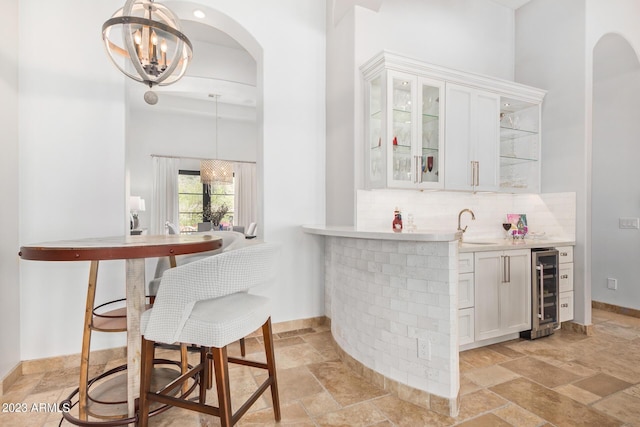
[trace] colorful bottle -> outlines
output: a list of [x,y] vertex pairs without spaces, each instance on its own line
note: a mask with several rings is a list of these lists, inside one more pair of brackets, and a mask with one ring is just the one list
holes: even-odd
[[394,218],[392,223],[392,227],[394,232],[401,232],[403,228],[403,226],[401,214],[400,210],[396,207],[394,211]]

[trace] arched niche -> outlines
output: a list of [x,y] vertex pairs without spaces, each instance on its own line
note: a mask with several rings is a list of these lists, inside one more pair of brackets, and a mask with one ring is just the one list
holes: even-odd
[[[257,169],[257,222],[263,225],[263,166],[262,162],[263,82],[263,51],[256,39],[236,21],[220,11],[196,2],[169,1],[164,3],[182,20],[183,30],[194,45],[194,60],[183,79],[172,85],[152,88],[158,93],[159,103],[153,106],[144,104],[143,95],[149,88],[137,82],[127,79],[126,84],[127,115],[126,120],[128,194],[140,196],[150,201],[152,197],[153,177],[151,155],[180,157],[185,169],[198,169],[200,158],[219,158],[232,161],[255,162]],[[140,212],[141,222],[149,226],[151,214]],[[220,103],[216,106],[210,94],[220,95]],[[203,12],[204,18],[193,15],[196,10]],[[220,120],[214,120],[217,113]]]
[[[621,218],[640,218],[640,169],[637,164],[640,153],[640,64],[637,54],[630,43],[620,34],[610,33],[603,36],[594,47],[593,56],[592,153],[591,176],[591,268],[592,300],[624,307],[640,308],[640,288],[636,285],[640,270],[640,264],[628,261],[640,258],[640,248],[637,230],[621,228]],[[608,279],[616,279],[617,289],[610,289]]]

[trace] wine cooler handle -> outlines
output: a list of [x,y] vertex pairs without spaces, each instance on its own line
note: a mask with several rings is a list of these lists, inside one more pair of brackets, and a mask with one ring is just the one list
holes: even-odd
[[542,264],[538,264],[536,268],[539,272],[539,301],[539,311],[538,315],[539,319],[543,319],[544,309],[544,268]]
[[413,182],[418,184],[418,177],[419,173],[418,164],[418,157],[420,156],[414,156],[415,175],[414,178]]
[[415,156],[417,157],[416,162],[417,170],[416,168],[417,173],[416,175],[418,184],[419,183],[422,183],[422,158],[423,156],[421,155],[419,156]]

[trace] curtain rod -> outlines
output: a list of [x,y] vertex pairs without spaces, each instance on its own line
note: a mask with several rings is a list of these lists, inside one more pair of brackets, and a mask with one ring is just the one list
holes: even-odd
[[[151,154],[151,157],[170,158],[180,159],[191,160],[211,160],[211,158],[200,157],[178,156],[163,155],[155,154]],[[258,162],[252,161],[232,160],[220,159],[218,160],[223,160],[234,163],[244,163],[255,164]]]

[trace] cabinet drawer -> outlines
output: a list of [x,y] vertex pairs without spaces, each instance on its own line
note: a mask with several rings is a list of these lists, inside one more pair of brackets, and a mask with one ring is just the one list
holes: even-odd
[[468,273],[474,271],[474,253],[459,253],[459,273]]
[[565,263],[572,263],[573,261],[573,247],[571,246],[566,246],[564,247],[559,247],[555,248],[559,251],[559,262],[560,264]]
[[465,273],[459,274],[458,297],[459,306],[457,307],[460,309],[472,307],[474,306],[474,273]]
[[568,263],[564,264],[559,264],[559,291],[564,292],[573,291],[573,263]]
[[459,330],[459,345],[463,345],[475,342],[474,341],[474,308],[468,308],[466,309],[458,310]]
[[573,319],[574,315],[574,294],[573,290],[568,292],[561,292],[559,296],[559,302],[560,306],[559,311],[560,322],[568,321]]

